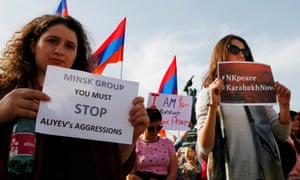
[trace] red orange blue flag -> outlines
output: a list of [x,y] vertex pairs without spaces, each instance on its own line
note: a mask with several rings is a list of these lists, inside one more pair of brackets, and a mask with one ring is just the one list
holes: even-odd
[[[159,87],[159,93],[168,94],[173,94],[177,95],[177,68],[176,61],[176,57],[175,55],[172,61],[172,62],[164,75],[164,76]],[[162,129],[159,132],[160,136],[162,137],[166,137],[166,130]]]
[[68,16],[69,12],[68,14],[67,0],[59,0],[55,8],[55,14],[63,16]]
[[124,42],[125,38],[126,18],[126,16],[119,24],[115,30],[113,32],[104,42],[99,48],[95,51],[90,59],[92,61],[97,61],[97,67],[92,69],[92,73],[97,74],[102,74],[102,73],[107,65],[108,64],[112,63],[116,63],[123,60]]
[[169,94],[173,94],[177,95],[177,68],[176,61],[176,57],[175,55],[168,69],[164,75],[163,79],[162,80],[158,92],[159,90],[159,93]]

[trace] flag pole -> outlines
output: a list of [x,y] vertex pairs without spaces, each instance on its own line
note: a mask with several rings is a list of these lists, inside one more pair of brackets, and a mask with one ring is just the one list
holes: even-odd
[[123,67],[123,61],[121,61],[121,67],[120,78],[122,81],[122,77]]

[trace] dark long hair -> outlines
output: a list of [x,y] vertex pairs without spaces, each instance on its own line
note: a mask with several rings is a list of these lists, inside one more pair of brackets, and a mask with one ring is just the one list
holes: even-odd
[[0,59],[1,81],[1,85],[5,87],[10,84],[18,81],[22,78],[26,78],[35,76],[37,72],[37,67],[35,61],[35,57],[31,50],[31,46],[30,45],[32,40],[37,42],[43,33],[44,33],[51,27],[58,24],[62,24],[74,31],[77,37],[78,41],[78,48],[76,58],[71,68],[79,70],[88,71],[88,63],[87,61],[91,54],[91,50],[89,42],[86,34],[80,22],[70,16],[63,17],[58,15],[44,15],[34,19],[22,27],[20,31],[15,32],[10,40],[6,43],[6,47],[2,51],[3,55]]
[[212,54],[209,68],[208,73],[206,77],[204,77],[202,85],[204,87],[208,87],[213,81],[217,76],[217,68],[218,62],[222,61],[226,61],[226,58],[229,52],[228,51],[227,47],[230,43],[231,41],[235,39],[238,40],[243,43],[244,47],[249,50],[249,55],[245,57],[247,62],[248,61],[252,62],[254,61],[252,53],[250,48],[245,40],[239,36],[231,34],[227,35],[217,42]]

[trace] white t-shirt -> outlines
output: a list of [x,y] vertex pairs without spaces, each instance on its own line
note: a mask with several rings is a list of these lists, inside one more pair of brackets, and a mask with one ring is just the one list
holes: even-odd
[[[233,105],[228,105],[224,106],[221,106],[222,113],[224,121],[224,125],[225,133],[227,141],[227,145],[229,154],[229,163],[230,175],[232,179],[256,179],[260,177],[259,172],[255,146],[251,129],[246,113],[243,106]],[[281,125],[278,120],[278,115],[272,107],[273,106],[250,106],[249,109],[254,120],[258,123],[270,124],[273,133],[276,138],[281,140],[285,140],[288,138],[290,131],[290,125]],[[208,88],[203,88],[200,92],[197,98],[196,107],[197,128],[199,132],[200,132],[205,122],[207,115],[208,109],[207,105],[210,100],[210,96]],[[198,144],[197,145],[197,149],[207,154],[212,151],[213,147],[207,148],[205,149]]]

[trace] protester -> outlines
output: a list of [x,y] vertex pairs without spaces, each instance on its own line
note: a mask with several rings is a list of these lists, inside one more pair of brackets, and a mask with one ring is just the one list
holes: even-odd
[[180,148],[181,148],[184,141],[185,141],[189,131],[185,131],[180,135],[179,139],[178,137],[174,143],[175,150],[178,151],[179,149]]
[[185,180],[201,180],[201,176],[202,170],[201,164],[199,162],[195,152],[194,147],[187,147],[185,150],[185,156],[184,154],[185,160],[185,162],[179,167],[183,175],[184,179]]
[[296,119],[297,112],[291,110],[290,112],[291,122],[291,134],[287,141],[282,142],[282,141],[277,140],[277,144],[279,148],[280,152],[281,162],[283,173],[285,179],[289,179],[289,174],[295,165],[296,163],[297,158],[296,155],[296,151],[294,147],[293,141],[291,137],[292,135],[296,135],[299,130],[299,124]]
[[290,111],[291,121],[292,119],[291,130],[291,136],[296,136],[296,135],[300,129],[300,112],[292,111]]
[[183,173],[180,167],[180,166],[184,164],[185,160],[184,153],[185,149],[184,151],[185,148],[183,147],[179,147],[176,152],[176,156],[178,161],[178,167],[179,167],[177,171],[177,175],[176,180],[184,180]]
[[300,112],[297,112],[295,116],[292,121],[292,129],[291,134],[288,140],[288,141],[293,147],[296,152],[296,162],[293,168],[289,173],[289,175],[288,179],[291,180],[299,180],[300,178]]
[[126,175],[132,168],[134,164],[135,155],[134,146],[137,138],[149,124],[149,119],[144,104],[144,99],[141,97],[137,97],[133,100],[133,104],[128,116],[119,120],[129,121],[134,128],[134,140],[132,145],[96,141],[40,134],[37,134],[36,160],[34,169],[32,173],[14,174],[7,173],[7,164],[10,138],[15,119],[19,117],[36,118],[37,113],[40,101],[48,101],[52,98],[41,91],[43,86],[47,65],[52,65],[84,71],[88,71],[88,59],[91,54],[90,47],[86,34],[80,22],[69,16],[63,17],[55,15],[43,15],[34,19],[22,27],[21,30],[14,33],[11,40],[7,43],[0,61],[1,76],[0,105],[0,179],[10,180],[15,179],[29,180],[86,179],[124,179]]
[[[220,105],[220,95],[224,87],[224,83],[222,79],[218,77],[217,70],[217,63],[223,61],[254,61],[251,51],[245,40],[238,36],[229,34],[221,39],[216,45],[213,51],[207,76],[204,79],[202,86],[203,87],[198,95],[196,105],[196,111],[198,135],[197,146],[196,148],[198,155],[204,159],[208,159],[208,179],[247,179],[251,180],[256,179],[283,179],[283,175],[280,163],[280,157],[277,145],[274,137],[281,141],[286,141],[290,133],[290,102],[291,94],[289,89],[277,82],[274,83],[273,87],[276,92],[280,113],[280,117],[275,111],[272,106],[240,106]],[[253,132],[250,120],[254,120],[255,124],[256,132]],[[259,140],[262,134],[266,135],[266,141]],[[262,128],[262,133],[257,126],[258,122]],[[256,143],[266,143],[264,146],[260,144],[256,146]],[[275,161],[271,164],[268,160]],[[261,153],[256,151],[261,149]]]
[[166,137],[162,137],[158,136],[159,130],[162,129],[161,120],[162,122],[162,116],[159,110],[155,108],[147,108],[147,111],[150,118],[150,124],[148,127],[136,142],[136,160],[135,167],[132,171],[127,177],[127,180],[132,179],[140,179],[147,180],[151,179],[162,180],[175,180],[177,176],[178,164],[175,148],[172,141]]

